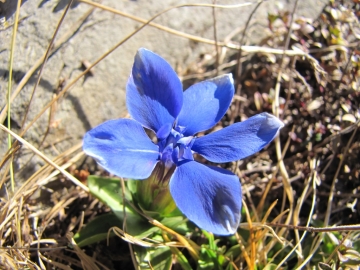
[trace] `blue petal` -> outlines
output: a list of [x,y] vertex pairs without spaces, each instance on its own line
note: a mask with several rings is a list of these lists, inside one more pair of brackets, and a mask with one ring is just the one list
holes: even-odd
[[159,131],[160,139],[166,138],[170,132],[173,124],[181,109],[183,100],[182,85],[176,73],[166,61],[155,53],[145,49],[139,49],[136,55],[131,75],[128,81],[127,86],[126,101],[128,110],[132,118],[156,133]]
[[240,221],[241,201],[242,196],[240,183],[237,176],[227,170],[211,166],[206,166],[195,161],[187,161],[181,163],[176,169],[170,181],[170,191],[177,206],[186,216],[190,220],[201,228],[218,235],[227,235],[234,234],[238,227]]
[[129,119],[117,119],[108,121],[96,127],[85,134],[83,142],[83,149],[85,153],[95,158],[101,166],[111,173],[124,178],[143,179],[149,177],[157,162],[159,157],[158,147],[151,141],[140,124],[133,120]]
[[178,117],[177,125],[185,128],[184,135],[187,136],[193,135],[198,132],[212,128],[224,115],[229,107],[234,94],[234,90],[232,74],[229,74],[221,76],[194,85],[184,92],[184,103],[181,111]]
[[233,124],[223,129],[196,139],[192,148],[192,150],[198,153],[210,161],[218,163],[234,161],[237,160],[242,159],[259,151],[273,140],[276,136],[279,130],[283,127],[283,123],[276,117],[267,113],[261,113],[250,118],[245,121]]

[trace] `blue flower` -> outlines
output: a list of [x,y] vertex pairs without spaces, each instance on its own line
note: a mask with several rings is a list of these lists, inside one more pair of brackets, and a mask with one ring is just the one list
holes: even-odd
[[[193,85],[183,93],[181,81],[168,63],[158,55],[146,49],[139,49],[136,55],[131,75],[127,83],[126,96],[127,107],[132,119],[119,119],[107,121],[86,133],[83,144],[85,153],[97,159],[100,165],[111,173],[124,178],[143,179],[149,178],[157,163],[174,172],[169,181],[170,192],[178,208],[199,227],[219,235],[227,235],[235,233],[239,224],[242,201],[242,194],[239,179],[236,175],[229,171],[218,167],[202,164],[194,160],[193,154],[197,153],[213,163],[221,163],[235,161],[256,153],[274,139],[283,124],[278,118],[266,113],[258,114],[243,122],[236,123],[213,133],[200,137],[194,136],[199,132],[212,128],[224,115],[229,107],[234,94],[233,80],[231,73]],[[144,128],[152,130],[156,135],[156,142],[152,141],[145,132]]]

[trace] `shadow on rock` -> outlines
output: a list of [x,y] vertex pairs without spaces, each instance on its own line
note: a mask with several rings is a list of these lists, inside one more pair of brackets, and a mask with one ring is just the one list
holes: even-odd
[[[55,13],[63,9],[69,4],[70,0],[60,0],[53,10],[54,14]],[[70,8],[75,8],[79,3],[78,1],[74,0],[73,3],[72,3]],[[38,7],[40,8],[47,2],[51,0],[42,0]]]
[[[17,5],[17,1],[13,0],[0,0],[0,18],[3,17],[4,17],[7,19],[9,19],[16,11]],[[22,0],[21,3],[22,1],[21,5],[28,1],[26,0]]]

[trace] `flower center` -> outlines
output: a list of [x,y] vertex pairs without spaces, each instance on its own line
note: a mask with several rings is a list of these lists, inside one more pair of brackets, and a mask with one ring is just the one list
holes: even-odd
[[189,160],[193,160],[193,154],[191,148],[195,140],[196,139],[192,136],[185,137],[181,132],[179,128],[171,130],[169,135],[164,139],[159,141],[158,143],[161,155],[160,156],[160,160],[164,163],[165,167],[169,168],[181,161],[186,159]]

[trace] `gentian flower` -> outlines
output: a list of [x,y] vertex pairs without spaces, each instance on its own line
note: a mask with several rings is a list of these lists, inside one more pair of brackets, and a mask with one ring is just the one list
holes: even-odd
[[[199,227],[219,235],[227,235],[235,233],[239,225],[242,200],[241,184],[238,177],[228,170],[214,166],[201,164],[195,160],[193,154],[197,153],[213,163],[223,163],[239,160],[255,153],[271,142],[283,126],[282,122],[274,116],[267,113],[258,114],[242,122],[236,123],[220,130],[201,137],[196,137],[197,133],[210,129],[223,117],[230,105],[234,94],[232,74],[224,75],[195,84],[183,92],[182,85],[176,73],[166,61],[158,55],[146,49],[139,49],[136,55],[131,75],[128,81],[126,91],[126,104],[132,119],[119,119],[107,121],[86,133],[83,143],[85,153],[97,159],[98,163],[111,173],[121,177],[135,179],[145,179],[149,177],[157,164],[172,172],[168,185],[174,201],[181,212]],[[151,130],[157,135],[155,143],[150,139],[144,128]]]

